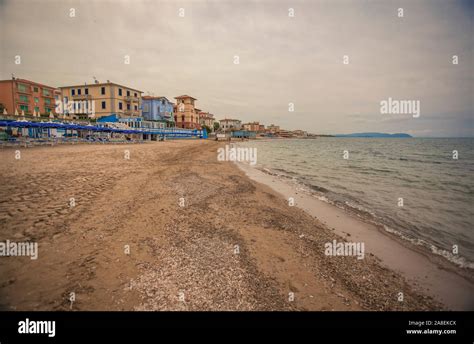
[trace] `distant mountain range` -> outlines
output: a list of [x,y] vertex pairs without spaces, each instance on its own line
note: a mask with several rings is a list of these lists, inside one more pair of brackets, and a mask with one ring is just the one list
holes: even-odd
[[342,134],[333,135],[336,137],[351,137],[370,138],[411,138],[412,136],[408,134],[404,133],[397,133],[391,134],[385,133],[369,132],[367,133],[362,133]]

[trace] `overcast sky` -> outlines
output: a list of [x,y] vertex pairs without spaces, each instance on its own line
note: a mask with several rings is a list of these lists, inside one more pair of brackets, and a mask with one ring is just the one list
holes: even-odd
[[[93,82],[93,76],[104,82],[108,80],[172,99],[177,95],[188,94],[198,99],[196,107],[212,113],[219,119],[229,117],[249,121],[257,120],[267,125],[274,123],[288,129],[301,129],[323,134],[376,131],[393,133],[404,132],[417,136],[474,136],[473,91],[474,76],[473,47],[473,7],[470,1],[357,1],[353,0],[311,1],[153,1],[48,1],[0,0],[0,32],[1,44],[0,79],[9,79],[11,75],[55,86],[73,85]],[[380,114],[380,101],[390,98],[400,100],[420,100],[422,113],[418,119],[408,114]],[[459,55],[459,65],[452,65],[452,55]],[[21,65],[15,65],[15,55],[21,55]],[[130,55],[130,64],[124,64],[124,55]],[[343,55],[349,55],[349,64],[343,64]],[[288,103],[294,103],[294,112],[288,112]],[[294,18],[288,15],[288,8],[294,8]],[[404,16],[398,18],[398,8],[403,8]],[[75,17],[70,18],[70,8],[75,8]],[[234,64],[234,56],[239,56],[239,64]],[[179,16],[180,8],[184,8],[184,17]]]

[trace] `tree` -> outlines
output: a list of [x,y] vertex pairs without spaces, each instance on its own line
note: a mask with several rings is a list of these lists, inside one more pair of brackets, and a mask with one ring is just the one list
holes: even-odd
[[209,133],[212,131],[211,128],[210,128],[206,125],[202,125],[202,128],[206,130],[208,134]]
[[215,132],[216,131],[219,129],[220,125],[220,123],[218,122],[214,122],[213,127]]

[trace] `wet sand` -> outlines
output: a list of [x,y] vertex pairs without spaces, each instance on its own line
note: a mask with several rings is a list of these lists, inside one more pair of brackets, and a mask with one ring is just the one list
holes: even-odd
[[403,276],[413,285],[420,287],[426,294],[443,303],[450,310],[474,310],[474,285],[472,273],[466,269],[461,269],[446,261],[442,258],[404,241],[394,235],[387,233],[384,229],[323,201],[309,194],[295,184],[273,176],[251,167],[247,164],[239,163],[238,165],[249,177],[258,182],[269,186],[278,191],[283,199],[294,198],[296,206],[315,217],[336,234],[352,241],[365,243],[365,250],[380,258],[382,265],[398,272]]
[[[384,266],[375,255],[366,253],[364,260],[345,256],[329,257],[324,254],[324,243],[345,240],[320,221],[298,207],[290,207],[285,199],[269,187],[251,180],[231,162],[218,162],[216,150],[224,143],[191,140],[159,142],[136,145],[80,145],[21,149],[21,159],[16,161],[14,149],[0,150],[0,174],[2,189],[0,196],[0,241],[36,241],[39,245],[38,260],[25,257],[0,257],[0,308],[6,310],[387,310],[420,310],[443,309],[442,305],[426,295],[421,287],[408,283],[402,275]],[[72,292],[76,294],[74,303],[68,300]],[[130,159],[124,159],[126,149],[130,152]],[[399,301],[399,292],[403,293],[403,301]],[[71,207],[71,197],[76,203]]]

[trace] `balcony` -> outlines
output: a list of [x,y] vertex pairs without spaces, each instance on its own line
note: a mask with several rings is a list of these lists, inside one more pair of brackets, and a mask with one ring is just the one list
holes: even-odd
[[25,94],[31,95],[32,93],[31,88],[30,86],[26,86],[22,89],[18,87],[18,84],[16,88],[15,87],[16,92],[20,93]]
[[15,101],[18,103],[25,104],[29,104],[30,102],[30,98],[26,99],[27,100],[22,100],[22,99],[18,97],[14,99],[16,100]]
[[125,115],[134,115],[138,116],[139,112],[138,110],[125,110],[123,111]]
[[90,99],[91,97],[91,95],[89,94],[79,94],[81,95],[76,94],[71,96],[73,99]]
[[130,96],[125,96],[125,101],[130,102],[138,102],[139,100],[139,98],[138,97]]

